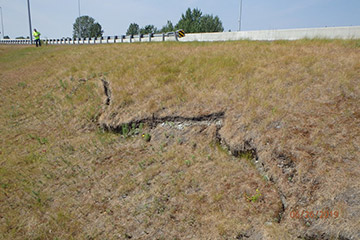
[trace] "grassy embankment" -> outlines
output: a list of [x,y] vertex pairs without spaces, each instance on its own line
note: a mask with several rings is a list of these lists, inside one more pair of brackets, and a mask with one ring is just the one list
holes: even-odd
[[[1,97],[0,140],[0,237],[7,239],[50,239],[159,238],[197,239],[201,238],[226,239],[248,235],[271,239],[293,237],[316,234],[316,228],[332,236],[355,234],[360,220],[351,218],[349,211],[358,210],[358,205],[347,205],[346,192],[360,193],[359,161],[360,50],[358,41],[304,41],[284,42],[166,43],[84,46],[47,46],[40,48],[25,46],[0,46],[0,91]],[[139,135],[127,136],[106,132],[99,128],[99,123],[116,126],[138,119],[154,116],[176,116],[195,117],[216,112],[225,112],[224,124],[219,132],[230,148],[235,148],[248,140],[252,141],[265,168],[261,175],[247,154],[240,158],[229,155],[215,140],[216,128],[213,124],[188,126],[181,130],[172,128],[170,123],[151,129],[145,125],[139,132],[151,134],[151,141],[147,142]],[[291,207],[309,211],[325,207],[341,211],[340,219],[318,222],[308,222],[290,218]],[[104,105],[105,98],[101,79],[106,79],[110,84],[112,95],[110,106]],[[285,196],[287,205],[282,217],[282,203],[279,195]]]

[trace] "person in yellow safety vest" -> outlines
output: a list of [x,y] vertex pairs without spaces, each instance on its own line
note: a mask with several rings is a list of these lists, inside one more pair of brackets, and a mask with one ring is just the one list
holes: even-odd
[[41,35],[40,32],[38,32],[35,28],[34,30],[33,35],[35,39],[36,47],[40,46],[41,48],[41,44],[40,35]]

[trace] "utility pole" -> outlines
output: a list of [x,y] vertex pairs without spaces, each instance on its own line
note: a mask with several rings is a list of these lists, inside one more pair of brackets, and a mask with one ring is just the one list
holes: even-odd
[[4,32],[3,18],[3,16],[2,7],[0,7],[1,14],[1,18],[2,30],[2,39],[4,39],[4,35],[5,37]]
[[239,26],[238,31],[241,31],[241,25],[242,11],[242,0],[240,0],[239,15]]
[[30,8],[30,4],[29,0],[27,0],[28,8],[29,23],[30,35],[30,43],[33,44],[32,30],[31,19]]

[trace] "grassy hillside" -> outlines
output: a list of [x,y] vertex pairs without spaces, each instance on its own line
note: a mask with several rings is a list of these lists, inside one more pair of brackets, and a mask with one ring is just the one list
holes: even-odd
[[[0,46],[0,135],[0,238],[5,239],[269,239],[360,239],[360,41],[301,40],[303,41],[198,43],[154,43],[83,46],[47,46],[40,48],[25,46]],[[323,217],[320,211],[331,212],[331,216]]]

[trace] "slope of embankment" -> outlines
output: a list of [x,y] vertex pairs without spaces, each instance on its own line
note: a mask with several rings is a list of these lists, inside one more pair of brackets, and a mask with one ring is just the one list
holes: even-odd
[[152,43],[86,46],[47,46],[40,48],[25,46],[0,46],[0,135],[0,235],[2,239],[293,239],[360,239],[360,41],[320,40],[301,40],[301,41],[197,43]]

